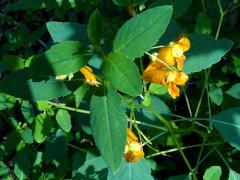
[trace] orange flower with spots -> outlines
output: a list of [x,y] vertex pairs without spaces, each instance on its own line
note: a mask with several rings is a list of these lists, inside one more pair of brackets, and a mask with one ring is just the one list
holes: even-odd
[[182,71],[186,57],[184,56],[184,52],[188,51],[190,47],[190,40],[182,34],[182,35],[179,36],[175,42],[171,42],[166,46],[160,48],[157,54],[157,55],[152,57],[152,61],[150,63],[144,71],[142,77],[142,79],[148,82],[156,83],[168,86],[168,89],[169,93],[174,99],[179,96],[180,92],[180,89],[176,86],[184,86],[188,80],[188,77],[186,73]]
[[144,154],[143,150],[142,145],[138,140],[138,139],[132,131],[128,128],[127,129],[127,139],[125,147],[125,151],[123,155],[125,158],[127,162],[138,162],[143,156],[144,158]]

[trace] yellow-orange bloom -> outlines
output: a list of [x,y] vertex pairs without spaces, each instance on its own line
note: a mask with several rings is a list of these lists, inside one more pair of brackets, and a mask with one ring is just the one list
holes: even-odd
[[175,65],[176,61],[174,56],[173,55],[173,48],[171,47],[161,47],[158,52],[157,58],[164,62],[168,65],[171,66]]
[[178,97],[180,93],[180,89],[178,88],[174,82],[170,82],[169,85],[168,91],[172,98],[175,99],[177,98],[175,97]]
[[143,150],[142,145],[138,140],[138,139],[134,134],[128,127],[127,130],[127,139],[125,147],[125,151],[123,155],[125,158],[127,162],[138,162],[143,156],[144,158],[144,154]]
[[86,83],[91,85],[93,86],[97,86],[98,88],[98,83],[94,74],[93,73],[92,69],[88,66],[84,66],[84,67],[80,69],[80,71],[84,76],[86,80],[85,81]]
[[172,82],[178,85],[182,86],[186,85],[185,84],[188,80],[188,75],[186,73],[177,71],[178,70],[173,70],[175,71],[170,71],[167,75],[167,82]]

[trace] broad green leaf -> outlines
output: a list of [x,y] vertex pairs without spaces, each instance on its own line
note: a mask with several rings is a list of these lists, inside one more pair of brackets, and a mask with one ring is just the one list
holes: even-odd
[[7,165],[4,165],[6,164],[2,161],[0,161],[0,176],[3,176],[9,174],[9,169]]
[[99,45],[102,38],[104,29],[103,24],[103,20],[101,16],[101,15],[98,10],[95,10],[91,15],[88,23],[87,30],[89,40],[95,45]]
[[211,22],[209,17],[208,19],[208,16],[204,13],[199,13],[196,20],[195,31],[196,33],[201,34],[208,34],[210,35],[212,31]]
[[110,82],[112,86],[118,89],[118,90],[131,96],[137,96],[141,94],[142,92],[142,83],[140,75],[137,67],[131,59],[122,54],[118,53],[112,53],[104,60],[103,64],[104,78]]
[[176,18],[177,18],[183,15],[189,7],[191,5],[192,1],[193,0],[183,0],[185,1],[181,0],[155,0],[151,5],[150,3],[150,7],[153,7],[165,5],[169,5],[173,6],[173,17]]
[[108,178],[106,179],[111,180],[138,180],[142,179],[147,180],[153,180],[153,178],[151,175],[151,171],[147,164],[146,163],[144,159],[142,159],[138,162],[132,163],[128,163],[124,160],[122,160],[119,171],[115,174],[109,171]]
[[32,69],[43,74],[51,75],[55,76],[59,75],[63,75],[71,73],[74,73],[78,71],[85,65],[92,55],[88,53],[80,41],[64,41],[64,42],[54,45],[47,51],[39,56],[35,56],[30,67]]
[[13,151],[15,151],[17,147],[20,143],[20,142],[22,139],[18,131],[17,130],[13,130],[15,131],[10,132],[7,137],[6,141],[4,143],[4,148],[6,153],[10,155]]
[[209,91],[209,95],[211,99],[215,104],[219,106],[219,104],[220,106],[223,100],[223,92],[221,88],[219,87],[211,86],[213,87],[210,87]]
[[206,170],[203,177],[204,180],[220,180],[221,176],[222,173],[221,168],[220,166],[212,166]]
[[114,40],[113,49],[114,52],[120,52],[132,58],[140,57],[146,52],[150,50],[152,46],[156,44],[163,33],[164,33],[171,18],[172,12],[172,6],[159,6],[161,7],[152,8],[145,11],[135,16],[126,22],[118,31],[116,36]]
[[113,0],[114,3],[119,6],[123,6],[134,5],[138,4],[136,5],[141,5],[145,3],[147,0]]
[[25,143],[32,144],[34,141],[32,131],[32,129],[27,128],[23,130],[20,132],[20,133]]
[[212,117],[211,121],[218,131],[219,131],[226,141],[234,147],[238,149],[240,149],[240,140],[239,142],[240,136],[240,107],[236,107],[219,113],[213,116]]
[[71,120],[71,118],[67,110],[60,109],[60,111],[59,109],[56,115],[56,118],[57,122],[63,131],[64,130],[66,132],[70,132],[72,127]]
[[238,83],[234,84],[230,89],[228,89],[225,93],[237,99],[240,99],[240,83]]
[[116,172],[119,168],[124,150],[126,139],[126,123],[127,123],[125,114],[124,109],[121,105],[120,99],[115,91],[109,88],[108,87],[106,94],[101,96],[94,95],[91,100],[90,108],[91,110],[91,122],[92,134],[94,138],[95,142],[108,166],[112,172]]
[[41,100],[49,100],[70,94],[70,92],[65,85],[63,81],[58,81],[54,79],[56,78],[44,76],[38,73],[33,72],[28,69],[22,69],[24,70],[19,70],[14,72],[9,75],[4,79],[0,81],[0,92],[3,92],[12,95],[16,97],[34,101]]
[[202,70],[210,67],[214,64],[220,61],[223,56],[230,50],[233,45],[233,42],[229,40],[225,39],[218,40],[214,40],[211,36],[207,35],[201,35],[194,34],[189,36],[191,42],[191,46],[190,50],[186,53],[186,60],[184,68],[184,71],[189,74],[191,73],[198,72]]
[[44,114],[40,114],[36,117],[35,121],[34,134],[34,138],[37,143],[41,143],[46,139],[49,134],[51,130],[52,122],[51,118]]
[[151,94],[155,94],[159,95],[164,94],[168,92],[168,87],[160,84],[151,83],[149,87],[149,91]]
[[51,21],[47,23],[46,24],[47,28],[50,35],[54,42],[61,42],[69,40],[79,40],[85,42],[87,42],[87,35],[86,26],[82,24],[66,22],[61,22]]
[[229,175],[228,180],[236,180],[240,179],[240,174],[235,171],[231,169],[229,169]]

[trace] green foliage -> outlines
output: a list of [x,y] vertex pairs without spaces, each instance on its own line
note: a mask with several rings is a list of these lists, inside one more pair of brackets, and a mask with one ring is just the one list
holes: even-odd
[[218,40],[214,40],[211,36],[205,35],[199,35],[195,34],[190,36],[189,36],[191,43],[191,48],[186,54],[188,58],[187,59],[184,67],[184,71],[188,73],[188,74],[201,71],[202,70],[210,67],[214,64],[220,61],[223,56],[230,50],[233,45],[233,44],[230,40],[224,39]]
[[[113,49],[114,52],[118,52],[122,53],[131,58],[141,57],[143,54],[151,49],[151,47],[155,45],[162,34],[164,33],[169,22],[172,14],[172,8],[169,6],[161,6],[154,8],[150,9],[140,14],[135,16],[131,19],[126,22],[118,31],[116,36],[114,40]],[[151,21],[148,20],[151,19]],[[137,33],[136,31],[137,28]]]
[[220,180],[221,174],[222,174],[221,167],[219,166],[212,166],[206,170],[204,175],[203,178],[205,180],[210,180],[215,179],[213,180],[217,179],[215,180]]
[[[93,180],[104,179],[122,179],[126,180],[157,179],[239,179],[240,119],[240,74],[239,37],[239,1],[221,0],[217,1],[187,0],[93,0],[89,1],[69,0],[5,0],[0,3],[1,48],[0,53],[0,180],[17,179],[89,179]],[[189,75],[186,84],[180,82],[182,77],[178,75],[171,77],[169,71],[184,71]],[[190,49],[182,55],[185,41],[180,38],[185,35],[191,41]],[[154,57],[164,45],[171,50],[159,59]],[[159,83],[147,82],[141,76],[148,71],[150,80],[155,75]],[[166,60],[177,55],[175,66],[169,65]],[[183,70],[179,70],[177,66],[186,56]],[[179,96],[174,100],[170,94],[179,92]]]
[[124,150],[124,146],[126,141],[126,116],[119,97],[118,96],[115,91],[110,88],[107,88],[103,95],[97,96],[99,95],[94,95],[91,100],[91,122],[92,134],[99,149],[103,157],[111,171],[115,173],[118,169],[120,165],[122,159],[122,155]]

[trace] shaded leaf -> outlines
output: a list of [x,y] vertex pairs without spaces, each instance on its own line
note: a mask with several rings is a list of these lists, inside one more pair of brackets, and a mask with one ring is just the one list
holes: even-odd
[[168,6],[159,6],[161,7],[152,8],[141,13],[135,16],[126,22],[118,31],[116,36],[114,40],[113,49],[114,52],[120,52],[132,58],[140,57],[146,52],[150,50],[152,46],[156,44],[161,36],[165,31],[170,20],[172,13],[172,7]]
[[220,106],[223,100],[223,92],[221,88],[219,87],[211,86],[213,87],[210,87],[209,91],[209,95],[211,99],[215,104],[219,106],[219,104]]
[[236,180],[240,179],[240,174],[235,171],[231,169],[229,169],[229,175],[228,180]]
[[108,166],[112,172],[116,172],[119,168],[124,150],[126,139],[126,116],[120,100],[117,93],[113,89],[108,88],[106,94],[101,96],[94,95],[91,100],[91,122],[92,134],[94,138],[95,142]]
[[134,5],[135,4],[139,5],[143,4],[148,0],[113,0],[113,1],[116,5],[123,6]]
[[210,67],[214,64],[220,61],[223,56],[230,50],[233,45],[233,42],[227,39],[215,40],[210,36],[206,35],[200,35],[194,34],[189,36],[191,42],[191,46],[190,50],[186,53],[186,57],[187,57],[184,68],[184,71],[189,74],[191,73],[198,72],[202,70]]
[[219,113],[213,116],[212,117],[211,121],[218,131],[219,131],[226,141],[234,147],[238,149],[240,149],[240,144],[239,140],[240,136],[240,107],[236,107]]
[[55,76],[59,75],[63,75],[71,73],[74,73],[78,71],[85,65],[92,55],[88,53],[80,41],[64,41],[64,42],[54,45],[47,51],[39,56],[35,56],[30,67],[32,69],[37,72],[44,74]]
[[225,93],[237,99],[240,99],[240,83],[238,83],[234,84],[230,89],[228,89]]
[[58,81],[54,79],[56,78],[51,77],[47,77],[42,75],[38,73],[33,72],[28,69],[22,69],[24,70],[19,70],[14,72],[9,75],[4,79],[0,81],[0,92],[3,92],[12,95],[16,97],[34,101],[41,100],[49,100],[55,98],[56,98],[70,94],[70,92],[66,87],[63,81]]

